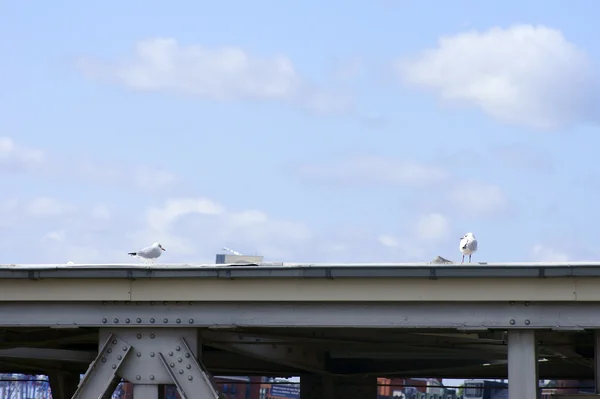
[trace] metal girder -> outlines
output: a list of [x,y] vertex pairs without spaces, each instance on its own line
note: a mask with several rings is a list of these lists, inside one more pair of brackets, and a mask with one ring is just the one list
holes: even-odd
[[325,356],[324,352],[292,344],[289,340],[272,338],[266,338],[254,335],[204,331],[202,334],[204,344],[220,349],[285,365],[307,371],[325,373]]
[[131,346],[114,335],[110,333],[97,357],[91,364],[80,383],[72,399],[107,399],[111,396],[119,381],[117,373],[118,369],[123,363],[130,352]]
[[166,355],[160,351],[159,358],[175,384],[182,399],[208,399],[210,398],[219,399],[219,395],[211,377],[209,373],[201,363],[196,359],[184,338],[181,338],[181,347],[177,346],[174,350],[178,351],[182,348],[182,353],[176,353],[170,352]]
[[175,329],[171,328],[142,328],[104,328],[99,331],[99,341],[112,334],[131,344],[133,355],[124,363],[119,371],[120,377],[137,384],[172,384],[172,378],[164,368],[159,358],[159,353],[181,353],[180,340],[183,336],[192,346],[193,355],[198,354],[197,330],[192,328]]
[[60,349],[41,348],[19,347],[18,348],[6,349],[0,349],[0,359],[4,358],[7,359],[27,359],[50,360],[83,363],[88,363],[95,359],[95,352]]
[[548,302],[532,303],[472,302],[426,302],[370,303],[308,302],[298,303],[234,302],[228,303],[206,302],[179,303],[173,302],[154,304],[150,302],[131,303],[65,302],[0,302],[0,327],[71,325],[78,325],[94,327],[185,327],[276,327],[317,328],[418,328],[459,329],[466,326],[496,329],[549,329],[571,327],[594,329],[600,328],[600,302]]
[[[199,348],[197,329],[193,328],[165,328],[124,327],[100,329],[99,340],[108,337],[108,342],[123,341],[130,345],[132,355],[127,358],[119,359],[123,362],[112,368],[113,372],[112,377],[118,376],[134,384],[134,396],[151,397],[158,395],[158,385],[176,383],[182,399],[218,399],[217,387],[212,383],[210,374],[196,358]],[[99,396],[80,396],[73,399],[97,399]],[[90,376],[87,380],[92,380],[97,384],[101,383],[94,376]],[[111,350],[102,347],[101,352],[109,352]]]

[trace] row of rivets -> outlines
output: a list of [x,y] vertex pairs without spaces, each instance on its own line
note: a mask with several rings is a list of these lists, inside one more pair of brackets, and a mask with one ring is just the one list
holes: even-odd
[[[108,318],[103,318],[101,323],[105,324],[108,322]],[[113,323],[117,324],[119,323],[119,319],[114,317],[113,322]],[[136,322],[141,324],[142,320],[142,319],[137,317]],[[150,317],[149,322],[151,323],[155,323],[155,319]],[[125,323],[129,323],[132,321],[128,318],[125,318]],[[181,319],[177,318],[175,323],[180,324],[181,323]],[[164,317],[163,322],[164,324],[168,323],[168,319]],[[189,324],[193,324],[194,323],[194,319],[189,319]]]
[[[185,356],[186,358],[190,358],[191,357],[190,353],[185,352]],[[175,363],[172,362],[168,365],[172,368],[175,368]],[[184,370],[179,368],[178,373],[180,374],[184,374]],[[178,363],[180,363],[184,360],[180,357],[178,357],[177,360]],[[189,370],[191,369],[191,364],[187,364],[185,367]],[[193,380],[193,376],[189,375],[187,380],[192,381]],[[180,351],[182,349],[178,346],[174,349],[176,349],[176,351]],[[168,356],[173,356],[174,352],[170,351]]]
[[[512,325],[515,325],[516,323],[515,319],[510,319],[509,323]],[[530,325],[530,320],[528,319],[526,319],[524,323],[527,325]]]

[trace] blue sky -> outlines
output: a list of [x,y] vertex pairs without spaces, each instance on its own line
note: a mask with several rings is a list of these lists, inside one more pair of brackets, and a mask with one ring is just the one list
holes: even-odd
[[6,233],[0,243],[5,263],[128,262],[127,252],[159,240],[166,249],[164,262],[207,262],[224,246],[275,261],[349,262],[429,261],[438,255],[459,260],[458,239],[469,230],[480,240],[476,261],[598,260],[596,245],[599,229],[595,213],[600,167],[593,161],[598,143],[598,44],[594,16],[600,5],[591,1],[492,1],[300,1],[206,2],[112,1],[90,4],[68,0],[51,2],[7,1],[0,3],[1,64],[0,175],[5,189],[0,200],[0,225]]

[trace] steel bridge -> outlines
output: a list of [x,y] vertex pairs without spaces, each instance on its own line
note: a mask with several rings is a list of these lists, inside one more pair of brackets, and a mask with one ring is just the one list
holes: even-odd
[[301,394],[303,399],[376,397],[376,377],[509,378],[509,398],[537,398],[538,379],[591,379],[600,384],[600,263],[402,264],[162,265],[0,265],[0,372],[49,375],[54,399],[89,399],[108,398],[121,378],[134,383],[134,398],[157,399],[162,384],[175,384],[184,399],[210,399],[219,397],[211,375],[248,375],[301,376]]

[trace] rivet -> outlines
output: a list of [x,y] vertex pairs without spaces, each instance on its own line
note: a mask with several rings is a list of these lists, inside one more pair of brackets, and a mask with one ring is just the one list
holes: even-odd
[[186,366],[187,369],[191,369],[191,365],[189,364],[187,365]]
[[526,321],[525,319],[525,324],[528,325],[530,324],[530,320],[528,318]]
[[117,342],[117,340],[113,340],[112,343],[112,344],[116,344]]
[[130,319],[128,318],[126,318],[125,321],[126,323],[130,323]]
[[514,301],[510,301],[509,303],[511,306],[516,304],[515,303]]
[[141,357],[141,352],[138,352],[136,353],[137,357]]
[[155,379],[154,375],[150,375],[150,380],[154,380]]
[[121,360],[122,358],[121,354],[120,356],[119,354],[117,357],[118,360]]
[[136,380],[140,380],[141,378],[141,376],[140,375],[136,375]]
[[163,301],[163,305],[167,305],[168,302],[167,301]]
[[189,305],[193,305],[193,302],[191,301],[190,300]]
[[194,323],[194,319],[189,319],[189,324],[193,324]]
[[102,360],[103,364],[104,363],[106,362],[106,358],[103,357]]
[[113,321],[114,323],[118,323],[119,322],[118,318],[114,318]]
[[176,347],[176,351],[180,351],[181,348],[178,346]]
[[163,321],[163,323],[168,323],[168,319],[166,318],[164,318]]
[[173,352],[171,350],[169,353],[169,356],[173,356]]
[[150,355],[151,357],[155,357],[155,353],[153,352],[151,352]]
[[511,325],[514,325],[515,324],[515,320],[513,319],[511,319],[510,322]]
[[114,363],[112,366],[112,369],[116,369],[116,365]]
[[151,305],[154,305],[155,303],[155,301],[151,301]]
[[105,318],[103,318],[102,321],[102,323],[107,323],[107,319]]
[[154,339],[155,338],[155,334],[151,333],[150,336],[151,339]]
[[181,363],[183,359],[181,358],[176,359],[179,360],[177,361]]
[[102,305],[106,305],[106,301],[102,301]]
[[529,306],[530,304],[529,300],[528,302],[527,300],[525,303],[525,306]]
[[150,323],[154,323],[155,321],[155,319],[154,318],[150,318]]
[[123,346],[122,349],[123,351],[127,351],[127,347],[125,346]]
[[141,321],[141,318],[137,318],[136,321],[137,323],[141,323],[142,319]]
[[111,347],[110,349],[109,347],[107,350],[107,353],[111,353],[112,351]]
[[190,358],[191,354],[190,356],[190,353],[186,353],[185,356],[186,358]]
[[176,321],[177,324],[181,323],[181,319],[179,318],[177,318]]
[[136,305],[140,305],[142,303],[140,301],[136,301]]
[[183,368],[182,370],[181,368],[179,371],[179,374],[183,374],[184,372]]
[[142,334],[137,333],[139,334],[137,334],[137,339],[141,339],[142,338]]
[[193,380],[193,376],[189,375],[191,376],[188,376],[188,380],[191,380],[189,381]]
[[172,368],[176,365],[174,363],[170,363],[170,367]]

